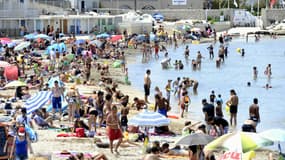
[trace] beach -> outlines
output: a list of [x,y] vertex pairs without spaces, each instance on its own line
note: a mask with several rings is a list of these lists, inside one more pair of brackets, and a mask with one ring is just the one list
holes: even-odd
[[[59,154],[63,151],[67,151],[71,153],[84,153],[87,157],[91,155],[95,155],[102,153],[106,155],[108,159],[137,160],[143,159],[144,146],[145,147],[141,141],[138,146],[123,148],[119,148],[120,155],[112,154],[108,148],[99,148],[95,143],[95,139],[98,138],[105,142],[108,142],[108,138],[104,127],[97,130],[96,134],[95,138],[89,138],[67,137],[56,137],[63,132],[62,128],[72,126],[67,121],[66,117],[60,120],[62,121],[56,120],[54,122],[56,126],[65,126],[57,129],[36,129],[39,139],[36,143],[31,143],[34,150],[34,154],[30,156],[30,159],[36,160],[36,157],[48,157],[53,160],[57,160],[68,159],[67,155]],[[160,61],[151,60],[149,64],[141,64],[140,60],[141,52],[141,48],[138,49],[128,49],[124,50],[126,57],[126,61],[127,67],[130,66],[135,68],[130,68],[130,75],[131,85],[125,83],[125,76],[121,69],[122,68],[115,68],[111,65],[115,62],[112,60],[100,59],[95,62],[98,63],[107,64],[109,67],[110,76],[118,85],[118,89],[125,95],[129,95],[130,105],[133,101],[134,97],[138,97],[142,100],[144,96],[143,89],[143,75],[148,67],[157,67],[152,69],[155,71],[152,80],[155,85],[164,85],[165,79],[159,79],[161,75],[168,72],[162,71],[157,66],[158,64],[160,68]],[[195,114],[193,110],[184,118],[179,118],[179,109],[178,109],[173,105],[173,109],[170,111],[171,115],[178,117],[178,118],[170,118],[171,122],[169,126],[170,131],[174,132],[176,136],[150,136],[150,143],[154,141],[159,141],[161,144],[166,142],[170,143],[170,147],[174,147],[175,143],[181,136],[181,132],[185,122],[190,121],[193,123],[199,122],[204,123],[203,118],[199,115],[201,111],[200,97],[198,98],[194,96],[194,102],[191,107],[195,108]],[[92,95],[94,91],[103,90],[105,86],[103,87],[99,85],[99,81],[100,73],[96,71],[95,67],[91,69],[91,77],[96,85],[90,85],[76,84],[76,88],[78,88],[79,92],[86,96]],[[265,150],[256,151],[256,160],[268,160],[268,154],[273,151]],[[207,43],[212,41],[211,37],[207,39],[201,40],[201,44],[194,47],[206,48]],[[131,108],[129,115],[128,114],[129,119],[139,113],[135,108]],[[14,89],[1,91],[2,94],[14,96]],[[162,159],[170,160],[175,159],[189,159],[186,157],[163,157]],[[67,89],[74,85],[76,83],[65,83]],[[169,51],[171,49],[171,54],[175,54],[177,52],[172,50],[171,46],[168,46]],[[215,153],[216,157],[222,156],[222,152]],[[150,96],[150,104],[154,104],[154,99]],[[32,95],[37,92],[36,90],[29,90]],[[143,69],[138,67],[139,64],[149,66],[143,66]],[[276,158],[279,154],[274,151],[274,157]],[[193,75],[198,77],[198,73],[193,73]],[[238,47],[235,45],[232,50]],[[208,65],[209,61],[205,63]],[[191,45],[188,41],[187,44]],[[175,76],[170,78],[176,78]],[[152,108],[148,109],[152,111]],[[158,72],[154,70],[159,70]],[[220,88],[218,87],[214,89]]]

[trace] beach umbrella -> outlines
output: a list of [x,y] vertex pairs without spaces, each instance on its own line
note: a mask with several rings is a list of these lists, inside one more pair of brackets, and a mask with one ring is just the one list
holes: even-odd
[[48,82],[49,88],[55,87],[54,86],[54,82],[56,81],[60,82],[58,83],[61,88],[62,86],[63,88],[64,84],[60,79],[59,76],[55,76],[57,77],[51,77],[49,81]]
[[24,82],[16,80],[15,80],[11,82],[9,82],[9,83],[5,85],[5,88],[15,87],[26,86],[28,85]]
[[35,38],[47,39],[51,39],[50,38],[48,35],[44,34],[37,34],[39,35],[35,35]]
[[192,28],[191,31],[194,32],[200,32],[202,30],[199,28]]
[[157,112],[153,112],[146,110],[143,111],[136,115],[131,118],[130,119],[128,124],[130,125],[142,127],[154,127],[165,126],[169,125],[170,121],[170,120],[163,115]]
[[28,99],[27,100],[24,105],[27,110],[28,115],[29,114],[38,109],[42,107],[51,99],[52,93],[51,91],[41,91],[37,93],[33,95],[33,96]]
[[284,142],[285,140],[285,130],[283,129],[271,129],[264,131],[258,134],[261,136],[271,140],[275,142],[278,142],[278,148],[280,152],[282,151],[281,148],[280,142]]
[[3,67],[4,68],[8,66],[11,66],[11,64],[5,61],[0,61],[0,67]]
[[271,140],[274,141],[284,142],[285,140],[285,130],[283,129],[270,129],[268,130],[267,130],[258,134],[260,135],[261,135],[261,136]]
[[18,44],[15,42],[10,42],[7,44],[8,48],[12,48],[16,46]]
[[76,46],[77,45],[84,44],[86,41],[83,39],[79,39],[75,41]]
[[152,17],[156,20],[164,20],[164,16],[159,13],[155,13]]
[[5,37],[4,38],[0,38],[0,42],[3,44],[7,44],[13,41],[9,38]]
[[22,42],[15,47],[14,50],[17,51],[23,50],[25,48],[29,47],[31,43],[26,41],[27,42]]
[[184,30],[190,30],[191,28],[191,26],[187,25],[183,25],[182,28]]
[[173,29],[173,32],[181,33],[182,32],[177,29]]
[[102,45],[102,41],[98,40],[94,40],[89,43],[90,44],[95,45],[99,47]]
[[213,137],[206,134],[200,133],[192,133],[194,134],[187,135],[183,137],[180,138],[176,143],[176,145],[184,145],[188,146],[199,145],[205,145],[214,140],[214,138]]
[[205,146],[205,150],[219,150],[234,151],[240,153],[245,153],[249,151],[257,149],[264,146],[268,146],[273,144],[273,141],[270,140],[259,135],[255,133],[247,132],[232,132],[234,133],[229,133],[222,136],[216,139]]
[[103,33],[98,35],[97,34],[96,38],[109,38],[110,36],[110,35],[106,33]]
[[30,34],[28,34],[23,37],[27,39],[29,40],[32,39],[36,39],[36,34],[32,33]]
[[142,34],[140,34],[136,36],[135,39],[136,41],[140,42],[144,42],[146,39],[146,35]]
[[122,39],[122,35],[112,35],[111,37],[111,41],[114,42],[115,42]]
[[69,63],[74,59],[75,55],[70,53],[71,54],[67,54],[66,57],[69,62]]

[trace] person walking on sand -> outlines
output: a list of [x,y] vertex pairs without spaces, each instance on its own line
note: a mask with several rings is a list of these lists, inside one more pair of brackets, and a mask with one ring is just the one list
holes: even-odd
[[226,104],[230,107],[230,123],[232,127],[232,125],[236,126],[237,122],[237,118],[238,106],[239,100],[237,95],[236,94],[235,90],[231,89],[233,90],[230,90],[230,97]]
[[112,105],[112,110],[110,114],[109,113],[106,119],[106,123],[107,129],[106,127],[108,137],[110,142],[110,150],[112,154],[113,152],[113,141],[118,139],[119,140],[115,147],[115,151],[118,155],[119,154],[118,149],[122,141],[122,138],[123,136],[120,128],[119,119],[117,115],[117,110],[118,110],[116,105]]
[[54,115],[57,109],[58,109],[61,116],[62,110],[62,101],[61,96],[64,97],[64,93],[63,88],[59,86],[59,82],[57,80],[56,82],[55,80],[54,85],[51,90],[52,92],[53,97],[52,98],[52,106],[53,108],[52,111]]
[[256,98],[253,99],[253,103],[249,108],[249,115],[250,119],[256,122],[256,124],[260,122],[260,117],[259,110],[258,99]]
[[26,127],[19,127],[18,132],[14,141],[15,151],[15,159],[18,160],[28,160],[28,149],[29,149],[31,154],[33,154],[33,151],[30,140],[29,141],[28,133],[26,133],[25,128]]
[[145,76],[144,77],[144,86],[145,98],[145,102],[148,103],[149,103],[148,98],[148,97],[150,94],[151,81],[150,77],[151,71],[149,68],[146,72]]

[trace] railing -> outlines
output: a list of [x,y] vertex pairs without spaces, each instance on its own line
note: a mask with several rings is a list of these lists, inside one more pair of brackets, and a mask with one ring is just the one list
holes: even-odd
[[54,6],[62,8],[71,8],[71,4],[70,1],[64,0],[58,1],[60,0],[48,0],[50,1],[46,0],[35,0],[35,2],[38,2],[36,3],[47,5]]
[[41,11],[36,9],[18,9],[16,10],[13,9],[9,10],[0,10],[0,18],[25,18],[38,17],[40,15]]

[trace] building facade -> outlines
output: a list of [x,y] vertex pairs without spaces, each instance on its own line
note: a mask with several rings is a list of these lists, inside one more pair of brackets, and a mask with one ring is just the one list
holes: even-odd
[[101,0],[101,2],[100,3],[102,8],[108,8],[127,9],[146,10],[168,9],[203,9],[204,7],[204,0]]

